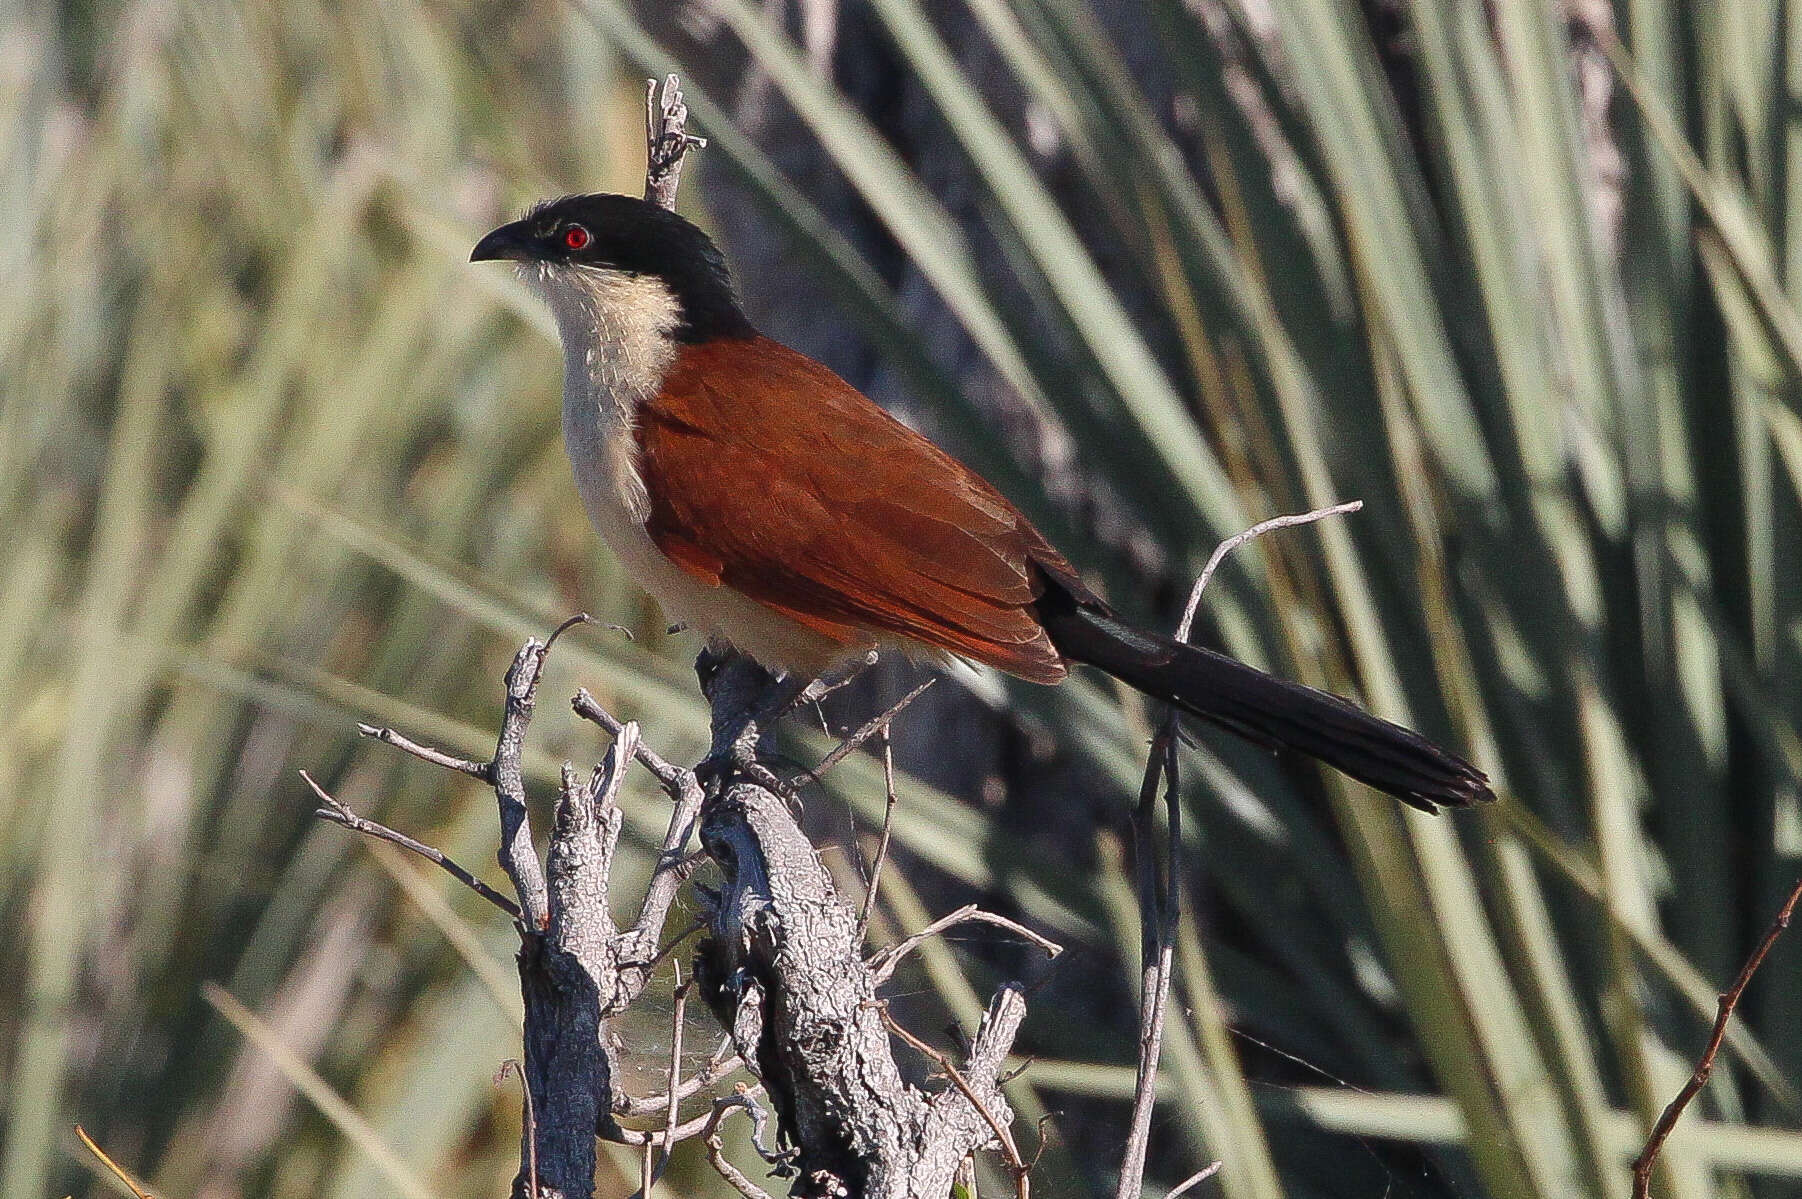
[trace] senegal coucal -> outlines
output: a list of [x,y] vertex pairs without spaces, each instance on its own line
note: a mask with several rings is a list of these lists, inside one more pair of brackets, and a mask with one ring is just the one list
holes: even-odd
[[1059,684],[1074,661],[1093,665],[1145,693],[1261,744],[1302,751],[1424,811],[1493,799],[1484,774],[1453,754],[1334,695],[1273,677],[1234,659],[1124,625],[1017,509],[979,476],[900,423],[823,365],[758,333],[739,306],[723,256],[704,232],[682,217],[636,197],[599,194],[558,198],[483,237],[471,260],[511,260],[555,314],[566,359],[562,428],[579,492],[598,531],[633,577],[677,619],[733,644],[768,668],[815,677],[875,646],[982,663],[1035,683]]

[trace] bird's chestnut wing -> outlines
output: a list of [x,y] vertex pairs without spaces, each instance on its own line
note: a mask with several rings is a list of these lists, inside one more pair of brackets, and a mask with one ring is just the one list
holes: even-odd
[[1017,510],[981,478],[889,415],[824,366],[767,338],[723,339],[683,348],[657,397],[642,405],[638,416],[639,468],[650,498],[647,532],[665,555],[694,577],[734,589],[823,632],[842,635],[847,628],[920,642],[1040,682],[1059,682],[1067,671],[1032,610],[1047,577],[1074,578],[1069,566]]

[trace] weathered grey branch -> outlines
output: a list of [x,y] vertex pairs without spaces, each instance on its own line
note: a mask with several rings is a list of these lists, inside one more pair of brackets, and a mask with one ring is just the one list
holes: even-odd
[[[660,958],[659,939],[678,888],[698,862],[686,852],[698,825],[704,794],[691,771],[676,769],[643,747],[635,723],[614,721],[583,691],[575,708],[615,734],[605,759],[586,780],[569,765],[563,768],[545,862],[537,859],[525,803],[523,749],[544,664],[553,637],[525,642],[506,675],[506,705],[494,760],[484,764],[465,762],[390,731],[364,728],[365,734],[439,766],[489,781],[496,793],[502,831],[499,860],[521,900],[518,908],[437,851],[349,812],[319,788],[322,817],[416,850],[515,916],[521,939],[518,963],[525,1006],[523,1072],[526,1094],[520,1170],[513,1189],[517,1199],[587,1199],[593,1192],[596,1135],[650,1148],[700,1134],[706,1118],[679,1124],[667,1098],[658,1111],[666,1116],[665,1129],[652,1133],[623,1129],[614,1116],[636,1105],[615,1093],[605,1023],[639,998]],[[636,922],[620,931],[608,914],[608,884],[623,822],[617,799],[627,771],[634,761],[648,766],[675,804]],[[713,1061],[696,1079],[675,1085],[677,1100],[719,1080],[736,1062]]]
[[677,76],[670,73],[663,82],[660,90],[656,80],[647,81],[646,108],[646,127],[648,148],[645,199],[670,210],[674,210],[683,162],[688,150],[706,146],[705,139],[686,132],[688,112]]
[[352,831],[392,843],[408,850],[439,866],[453,877],[517,920],[522,915],[517,905],[436,848],[420,842],[380,823],[358,815],[346,805],[323,789],[304,769],[299,775],[324,806],[314,812],[315,817],[339,824]]
[[895,1058],[885,1010],[875,994],[879,974],[861,956],[858,916],[842,898],[781,797],[737,773],[737,756],[756,747],[760,729],[747,712],[768,713],[774,680],[747,659],[705,657],[699,671],[716,715],[714,743],[719,792],[702,811],[701,840],[726,877],[710,914],[711,934],[697,957],[697,982],[723,1024],[731,1028],[740,1056],[760,1078],[776,1111],[779,1133],[795,1149],[796,1193],[807,1196],[847,1195],[880,1199],[945,1199],[960,1165],[974,1152],[998,1143],[1017,1161],[1006,1131],[1013,1118],[997,1079],[1026,1007],[1019,989],[1011,986],[997,996],[952,1087],[931,1094],[906,1081]]
[[503,870],[514,884],[525,923],[536,930],[544,928],[549,918],[546,882],[533,845],[523,777],[523,740],[535,707],[536,693],[548,644],[530,638],[521,648],[505,676],[506,705],[496,750],[488,774],[498,802],[502,836],[498,857]]
[[986,923],[1005,929],[1043,949],[1049,958],[1056,958],[1062,951],[1063,947],[1013,920],[981,909],[974,904],[968,904],[930,923],[926,928],[872,955],[867,963],[878,985],[887,980],[903,959],[923,942],[958,925],[968,923]]

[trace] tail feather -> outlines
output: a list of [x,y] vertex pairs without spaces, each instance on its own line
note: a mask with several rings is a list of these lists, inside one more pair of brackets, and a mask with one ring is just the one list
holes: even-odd
[[1408,729],[1375,717],[1336,695],[1271,676],[1229,657],[1159,635],[1134,630],[1101,611],[1067,602],[1043,605],[1040,616],[1056,648],[1068,658],[1096,666],[1138,690],[1262,745],[1302,752],[1423,811],[1436,812],[1440,806],[1460,807],[1495,799],[1484,773]]

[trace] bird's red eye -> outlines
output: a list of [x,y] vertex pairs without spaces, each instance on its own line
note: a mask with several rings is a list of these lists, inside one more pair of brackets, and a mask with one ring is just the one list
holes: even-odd
[[591,236],[588,230],[579,224],[572,224],[566,228],[563,237],[566,246],[571,250],[580,250],[586,247],[591,241]]

